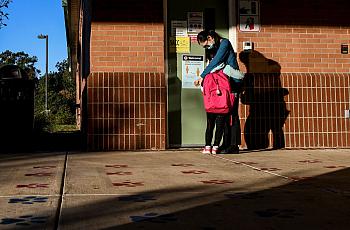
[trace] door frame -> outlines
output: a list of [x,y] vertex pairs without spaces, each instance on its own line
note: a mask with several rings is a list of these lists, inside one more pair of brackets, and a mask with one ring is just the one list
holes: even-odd
[[[164,40],[165,38],[164,45],[164,72],[166,88],[166,96],[167,94],[166,103],[167,114],[166,117],[166,148],[168,149],[170,148],[169,137],[171,135],[169,132],[169,121],[168,117],[169,105],[169,96],[168,98],[169,92],[168,81],[169,77],[168,60],[169,55],[168,42],[169,39],[167,31],[168,19],[167,10],[168,4],[168,0],[163,0],[163,12],[164,34]],[[228,38],[230,41],[236,53],[237,51],[238,46],[237,33],[237,1],[239,0],[228,0],[228,23],[229,27],[228,29],[229,33],[229,37]]]

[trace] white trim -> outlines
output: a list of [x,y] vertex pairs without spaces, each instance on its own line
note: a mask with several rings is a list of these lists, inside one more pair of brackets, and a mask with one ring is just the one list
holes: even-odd
[[168,34],[167,29],[168,23],[167,14],[168,0],[163,0],[163,9],[164,37],[164,73],[166,92],[166,111],[165,116],[166,114],[165,124],[160,124],[162,129],[162,125],[165,125],[166,128],[165,133],[166,141],[165,139],[166,144],[165,149],[169,149],[169,126],[168,122],[169,116],[168,112],[169,110],[168,105],[169,107],[169,94],[168,89],[169,91],[168,82],[169,75],[168,64],[168,38]]
[[228,0],[229,10],[228,14],[229,20],[229,39],[236,53],[238,49],[237,43],[238,45],[237,38],[237,14],[236,16],[237,11],[236,6],[237,4],[236,0]]

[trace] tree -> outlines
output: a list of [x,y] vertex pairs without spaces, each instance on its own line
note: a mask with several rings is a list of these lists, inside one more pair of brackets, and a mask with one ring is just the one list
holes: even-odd
[[75,83],[70,74],[69,69],[69,65],[67,60],[62,60],[64,61],[56,63],[57,72],[50,73],[48,80],[48,87],[50,87],[48,97],[49,95],[49,102],[52,104],[50,109],[52,114],[55,115],[55,120],[57,124],[75,124]]
[[50,111],[47,115],[45,112],[46,76],[36,77],[41,73],[35,66],[38,60],[37,56],[31,56],[23,52],[19,52],[15,53],[7,50],[0,54],[0,65],[9,64],[17,65],[26,71],[30,79],[34,79],[36,84],[35,91],[35,106],[34,110],[35,122],[35,128],[39,131],[52,131],[58,128],[56,126],[65,125],[71,125],[75,126],[75,112],[76,108],[75,93],[75,82],[72,78],[69,69],[69,64],[67,60],[64,60],[56,64],[57,71],[50,72],[48,75],[48,83],[47,87],[48,99],[48,108]]
[[0,29],[5,26],[6,26],[8,25],[4,23],[4,20],[7,19],[9,14],[4,12],[4,9],[9,7],[7,6],[13,1],[11,0],[0,0]]
[[[63,60],[63,61],[56,64],[57,71],[51,72],[48,75],[48,102],[49,116],[47,121],[49,122],[48,126],[47,131],[52,131],[52,129],[58,129],[55,127],[62,125],[75,125],[75,83],[71,76],[71,74],[69,71],[69,65],[67,60]],[[45,109],[45,76],[40,78],[38,86],[36,90],[35,115],[39,120],[43,120],[43,116],[46,116],[43,112]]]
[[38,59],[36,56],[30,56],[24,52],[23,51],[15,53],[9,50],[3,51],[5,52],[0,53],[0,66],[3,64],[10,64],[17,65],[26,71],[29,77],[29,78],[33,79],[36,78],[37,74],[40,74],[40,70],[39,70],[35,67],[35,63],[37,63]]

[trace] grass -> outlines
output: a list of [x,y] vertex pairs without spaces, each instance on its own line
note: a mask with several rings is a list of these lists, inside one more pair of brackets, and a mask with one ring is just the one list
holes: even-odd
[[75,124],[71,124],[73,125],[53,125],[51,132],[55,133],[58,132],[72,132],[79,131],[79,130]]

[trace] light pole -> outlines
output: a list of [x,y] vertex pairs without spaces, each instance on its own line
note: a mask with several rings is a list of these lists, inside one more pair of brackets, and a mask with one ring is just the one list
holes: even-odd
[[45,35],[42,34],[38,35],[38,38],[41,39],[46,39],[46,65],[45,82],[45,112],[47,116],[48,112],[48,35]]

